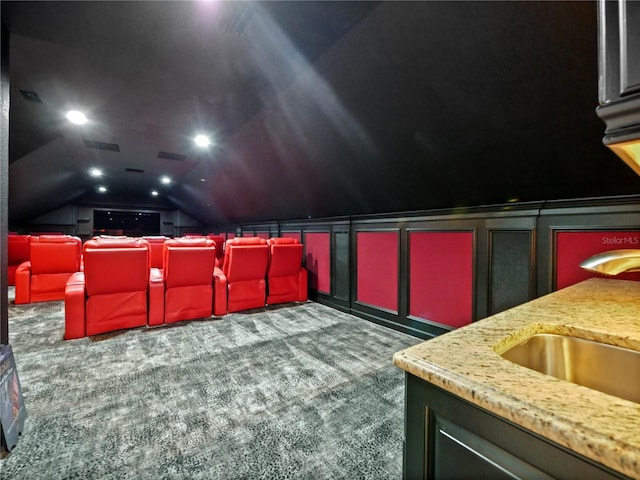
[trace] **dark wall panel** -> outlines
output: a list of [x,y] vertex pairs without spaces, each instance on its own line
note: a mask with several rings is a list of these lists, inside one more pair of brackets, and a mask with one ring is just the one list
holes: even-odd
[[490,314],[494,314],[530,300],[532,286],[531,251],[532,236],[530,231],[493,231],[491,235],[490,297]]
[[348,302],[350,297],[350,275],[349,252],[350,247],[349,240],[349,232],[336,232],[334,235],[334,253],[333,257],[334,261],[333,265],[334,275],[334,296],[336,299]]
[[330,275],[330,236],[329,232],[306,232],[304,242],[305,245],[306,259],[305,265],[309,274],[309,288],[321,293],[330,294],[331,290]]
[[399,258],[398,254],[399,242],[399,232],[357,232],[356,242],[357,254],[357,265],[356,269],[357,281],[357,301],[364,304],[379,307],[394,313],[398,311],[398,286]]
[[409,315],[453,327],[459,327],[472,322],[473,315],[473,232],[414,232],[409,232]]
[[[630,248],[640,248],[640,231],[558,231],[556,237],[556,288],[560,289],[591,277],[598,276],[604,277],[604,275],[595,274],[584,270],[579,267],[580,262],[598,253],[612,250]],[[616,276],[617,279],[640,280],[640,272],[624,273]]]

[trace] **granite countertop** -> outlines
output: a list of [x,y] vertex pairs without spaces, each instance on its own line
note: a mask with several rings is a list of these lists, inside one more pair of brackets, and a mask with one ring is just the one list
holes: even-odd
[[[499,354],[534,333],[562,333],[640,350],[640,282],[603,279],[590,279],[395,353],[393,363],[406,371],[571,450],[632,478],[640,478],[640,405],[525,368],[502,358]],[[628,381],[640,381],[637,377]]]

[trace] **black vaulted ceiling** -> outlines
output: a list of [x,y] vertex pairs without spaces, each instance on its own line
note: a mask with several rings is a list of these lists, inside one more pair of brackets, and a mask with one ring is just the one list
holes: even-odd
[[[208,225],[240,222],[422,210],[521,201],[603,196],[640,193],[640,179],[601,144],[604,126],[594,113],[597,102],[597,35],[596,4],[589,2],[162,2],[100,2],[3,2],[2,20],[10,31],[10,221],[24,221],[69,204],[148,206],[178,209]],[[90,121],[82,127],[69,124],[63,114],[69,108],[85,110]],[[191,142],[197,132],[208,132],[217,144],[201,152]],[[118,144],[118,152],[88,148],[85,141]],[[90,167],[101,167],[106,175],[99,182],[87,176]],[[178,154],[182,160],[158,158],[159,151]],[[173,178],[169,187],[158,184],[161,174]],[[29,101],[20,91],[36,93],[40,102]],[[105,195],[95,192],[98,182],[109,188]],[[149,197],[154,188],[161,192],[158,198]]]

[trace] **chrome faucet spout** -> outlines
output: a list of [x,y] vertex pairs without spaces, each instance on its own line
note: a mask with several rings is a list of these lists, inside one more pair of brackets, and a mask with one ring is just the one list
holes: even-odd
[[580,267],[586,270],[607,275],[617,275],[624,272],[635,272],[640,271],[640,249],[620,249],[603,252],[595,255],[581,262]]

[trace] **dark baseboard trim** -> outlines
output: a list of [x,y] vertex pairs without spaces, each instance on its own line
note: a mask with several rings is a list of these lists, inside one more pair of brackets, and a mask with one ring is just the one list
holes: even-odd
[[426,328],[417,328],[410,326],[404,325],[358,309],[350,308],[340,303],[333,302],[331,298],[324,295],[310,295],[309,300],[322,304],[340,311],[346,313],[350,314],[379,325],[396,330],[421,339],[428,339],[436,337],[447,332],[442,329],[435,327],[432,331],[426,322],[422,325]]

